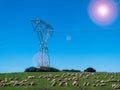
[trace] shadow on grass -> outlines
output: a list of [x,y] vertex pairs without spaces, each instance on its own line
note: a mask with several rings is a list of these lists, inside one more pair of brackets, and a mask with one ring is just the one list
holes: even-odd
[[51,90],[48,88],[38,88],[40,89],[36,89],[39,90]]

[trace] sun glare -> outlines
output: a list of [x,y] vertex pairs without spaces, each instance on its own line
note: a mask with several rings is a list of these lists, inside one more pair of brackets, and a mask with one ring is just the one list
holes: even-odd
[[103,25],[108,25],[112,23],[116,18],[118,13],[117,12],[117,8],[116,4],[112,1],[106,0],[95,0],[97,1],[92,1],[89,6],[89,11],[88,9],[90,17],[96,24]]
[[105,17],[109,15],[109,8],[105,5],[101,5],[99,6],[97,11],[99,12],[97,12],[101,17]]

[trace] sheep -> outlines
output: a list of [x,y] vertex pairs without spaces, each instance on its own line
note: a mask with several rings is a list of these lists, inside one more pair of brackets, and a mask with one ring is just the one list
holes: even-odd
[[36,84],[34,82],[30,82],[31,87],[32,86]]
[[26,81],[28,80],[24,80],[20,81],[20,83],[28,82]]
[[59,86],[63,86],[63,84],[65,83],[61,82],[60,81]]
[[23,86],[27,84],[24,82],[19,84],[21,85],[19,86]]
[[109,75],[105,75],[104,78],[107,78],[108,76]]
[[72,73],[71,76],[75,77],[77,75],[74,73]]
[[56,86],[57,82],[55,81],[54,80],[51,84],[51,86]]
[[71,84],[74,86],[78,86],[78,82],[76,81],[75,81]]
[[119,89],[119,85],[116,85],[112,88],[115,89]]
[[49,81],[50,81],[51,78],[46,79]]
[[0,87],[2,87],[2,83],[0,83]]
[[67,73],[67,76],[70,76],[70,73]]
[[80,74],[79,73],[79,77],[82,77],[84,75]]
[[12,81],[13,79],[14,78],[9,78],[9,81]]
[[0,83],[0,87],[4,87],[7,86],[6,83]]
[[110,79],[114,78],[113,74],[110,78],[112,78]]
[[92,84],[94,88],[95,86],[96,88],[96,84]]
[[99,82],[103,83],[106,81],[102,80]]
[[58,78],[59,76],[60,75],[55,75],[54,78]]
[[49,75],[44,75],[43,78],[49,78]]
[[12,84],[16,82],[13,80],[9,82]]
[[68,78],[68,81],[72,80],[70,79],[72,78]]
[[120,80],[117,80],[117,82],[120,82]]
[[2,83],[2,87],[4,87],[8,85],[6,83]]
[[85,82],[84,81],[83,86],[86,86],[87,82]]
[[101,80],[97,80],[93,82],[98,83],[101,82],[99,81]]
[[17,81],[13,83],[13,86],[19,86],[21,84]]
[[23,80],[19,82],[20,86],[26,85],[27,84],[27,80]]
[[35,84],[35,82],[31,81],[33,82],[28,82],[25,84],[32,86],[36,85]]
[[64,86],[62,85],[68,86],[68,82],[65,81],[61,81],[59,84],[59,86]]
[[17,77],[15,77],[14,80],[19,80],[19,78]]
[[83,79],[88,79],[90,77],[88,76],[84,76]]
[[34,76],[28,76],[28,79],[34,79],[36,77]]
[[1,83],[5,83],[5,80],[2,80]]
[[68,86],[68,82],[65,82],[65,86]]
[[9,81],[8,80],[6,77],[4,81],[5,83]]
[[72,80],[78,81],[78,78],[77,77],[73,77]]
[[85,82],[84,81],[83,86],[89,86],[91,84],[89,82]]
[[42,75],[41,75],[37,78],[42,78],[44,76]]
[[116,84],[112,84],[112,88],[116,86]]
[[54,79],[50,82],[52,83],[56,80]]
[[106,83],[100,83],[100,86],[106,86]]
[[96,86],[97,88],[99,85],[99,83],[97,83]]
[[120,84],[112,84],[112,88],[115,89],[120,89]]
[[95,87],[101,86],[100,87],[106,86],[106,83],[97,83],[92,85]]
[[64,81],[68,81],[68,78],[65,78]]
[[27,82],[26,78],[25,80],[22,81]]
[[100,86],[99,83],[95,83],[97,84],[93,84],[92,83],[93,87],[97,87]]

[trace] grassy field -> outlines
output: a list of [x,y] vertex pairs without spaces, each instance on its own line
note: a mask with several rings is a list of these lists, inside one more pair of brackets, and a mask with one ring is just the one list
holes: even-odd
[[[21,73],[12,73],[0,74],[0,90],[113,90],[116,84],[120,89],[120,73],[88,73],[82,72],[78,73],[74,72],[25,72]],[[66,84],[59,85],[60,82],[64,82],[62,81],[67,82],[67,86]],[[52,82],[50,81],[54,81],[57,83],[53,86],[52,87]],[[74,86],[75,85],[72,85],[74,81],[76,81],[78,85]],[[28,78],[31,76],[33,76],[33,78]]]

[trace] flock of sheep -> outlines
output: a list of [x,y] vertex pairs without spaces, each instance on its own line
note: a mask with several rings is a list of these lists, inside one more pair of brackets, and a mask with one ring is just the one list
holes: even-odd
[[[116,78],[115,75],[117,76],[118,74],[117,73],[113,75],[109,73],[107,73],[104,75],[103,76],[105,77],[100,77],[99,73],[63,73],[60,75],[55,75],[51,74],[47,73],[49,74],[43,74],[38,76],[32,75],[26,77],[26,79],[22,80],[19,79],[19,77],[11,78],[5,78],[1,80],[0,81],[0,87],[17,86],[34,86],[39,84],[40,83],[36,83],[34,79],[44,79],[48,81],[50,85],[50,86],[54,87],[55,86],[68,86],[68,87],[72,85],[72,86],[76,87],[74,86],[79,86],[77,87],[81,86],[86,87],[90,86],[95,87],[103,87],[109,85],[111,85],[111,89],[120,89],[120,79]],[[94,81],[90,81],[90,78],[94,78]],[[81,85],[80,80],[82,80],[82,84]]]
[[15,86],[21,86],[28,85],[32,86],[36,84],[32,81],[33,82],[30,82],[26,79],[19,81],[19,78],[17,77],[14,78],[5,78],[4,80],[0,80],[0,87],[3,87],[12,86],[10,85]]

